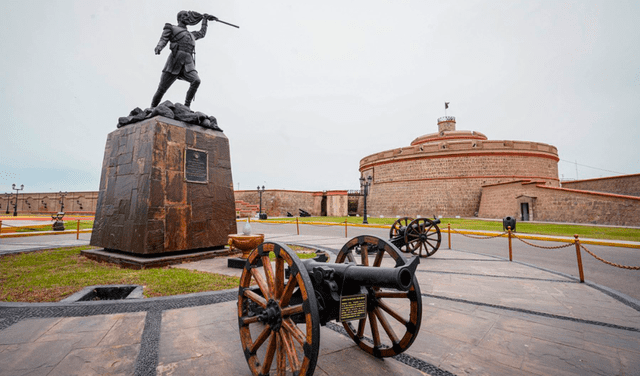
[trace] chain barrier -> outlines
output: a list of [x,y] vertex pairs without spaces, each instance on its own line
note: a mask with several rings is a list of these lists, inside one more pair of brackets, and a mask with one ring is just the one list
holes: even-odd
[[580,244],[581,248],[587,252],[589,254],[598,260],[608,265],[609,265],[620,268],[631,270],[640,270],[640,266],[631,266],[623,265],[604,260],[600,257],[599,257],[587,249],[584,245]]
[[462,235],[469,238],[476,239],[489,239],[503,236],[503,235],[507,234],[507,232],[503,232],[499,234],[495,235],[485,236],[474,236],[467,234],[462,233],[455,230],[456,229],[451,228],[451,231],[458,234]]
[[575,244],[573,242],[558,246],[543,246],[534,244],[524,240],[524,239],[519,237],[516,235],[512,233],[512,236],[526,244],[531,246],[533,247],[551,250],[553,249],[557,249],[566,248],[571,246]]

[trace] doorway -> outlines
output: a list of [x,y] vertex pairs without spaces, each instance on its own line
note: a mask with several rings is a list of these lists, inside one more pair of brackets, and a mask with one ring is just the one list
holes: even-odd
[[521,220],[524,221],[529,221],[529,203],[525,202],[522,202],[521,205]]

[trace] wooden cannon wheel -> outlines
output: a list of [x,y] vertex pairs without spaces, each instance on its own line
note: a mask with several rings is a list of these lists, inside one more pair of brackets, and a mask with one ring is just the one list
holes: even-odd
[[[252,251],[241,276],[238,300],[238,317],[242,347],[250,369],[253,375],[266,375],[274,368],[279,376],[287,374],[287,370],[296,375],[312,375],[316,365],[319,350],[320,324],[316,296],[307,271],[293,251],[283,244],[275,242],[265,242]],[[293,322],[291,315],[304,316],[304,323],[298,325]],[[275,254],[275,272],[269,258],[269,253]],[[259,294],[250,289],[251,284],[258,284]],[[289,279],[285,279],[285,270],[288,266],[290,273]],[[292,302],[294,296],[301,297],[302,302]],[[258,306],[258,313],[252,312],[251,305]],[[257,267],[260,259],[263,266]]]
[[[373,297],[368,300],[367,307],[367,317],[357,322],[357,330],[351,322],[344,322],[343,325],[349,336],[365,351],[377,357],[389,357],[401,353],[410,347],[417,336],[420,328],[422,313],[421,295],[417,279],[414,275],[412,285],[408,292],[381,288],[374,286],[370,288],[369,292]],[[388,241],[375,236],[360,236],[352,239],[343,246],[336,259],[336,263],[354,263],[367,266],[380,267],[386,254],[394,260],[395,266],[405,265],[407,261],[394,245]],[[369,260],[369,249],[376,246],[377,252],[373,260]],[[370,333],[366,333],[367,325]],[[360,254],[355,253],[359,248]]]
[[407,250],[414,254],[417,252],[420,257],[428,257],[434,254],[439,248],[441,241],[441,232],[436,223],[429,219],[425,218],[419,218],[412,221],[408,226],[405,232],[405,242]]
[[[390,240],[403,235],[401,230],[404,226],[405,230],[408,227],[409,223],[413,221],[413,218],[409,217],[403,217],[396,220],[391,227],[390,232]],[[402,252],[406,253],[410,252],[405,245],[399,248]]]

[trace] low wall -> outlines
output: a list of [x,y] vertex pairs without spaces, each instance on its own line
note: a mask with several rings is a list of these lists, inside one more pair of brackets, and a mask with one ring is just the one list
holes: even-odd
[[[17,210],[18,214],[55,213],[59,212],[61,208],[61,197],[59,193],[19,193]],[[84,192],[68,192],[64,198],[64,211],[67,213],[73,212],[78,213],[94,214],[98,195],[98,191],[88,191]],[[13,213],[15,201],[15,194],[2,194],[0,197],[0,215],[6,214],[8,208],[9,213]]]
[[[320,215],[314,212],[314,192],[286,190],[265,190],[262,195],[262,210],[269,216],[286,216],[288,211],[295,216],[299,215],[298,209],[303,209],[313,215]],[[235,190],[235,200],[241,200],[250,204],[259,205],[260,201],[260,194],[255,190]]]
[[601,178],[570,181],[562,182],[562,187],[572,189],[611,193],[615,194],[632,196],[636,196],[640,197],[640,174],[634,174],[632,175],[625,175]]
[[539,221],[600,224],[624,226],[640,226],[640,197],[629,196],[554,187],[535,181],[523,180],[501,184],[483,186],[478,217],[487,218],[503,218],[509,215],[520,220],[522,216],[520,204],[524,202],[529,203],[530,213],[530,220]]

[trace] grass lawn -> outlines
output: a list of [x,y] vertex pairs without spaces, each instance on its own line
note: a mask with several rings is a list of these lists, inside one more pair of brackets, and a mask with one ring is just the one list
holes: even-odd
[[[576,225],[568,224],[552,224],[521,222],[517,222],[516,229],[518,233],[564,236],[572,236],[576,234],[583,238],[603,239],[637,241],[640,241],[640,229],[634,228],[626,228]],[[502,220],[491,221],[472,219],[442,218],[440,228],[446,228],[449,222],[453,229],[496,231],[502,231]],[[299,222],[331,222],[344,223],[346,218],[348,223],[361,224],[363,217],[298,217]],[[386,225],[392,225],[396,220],[396,218],[390,218],[368,217],[369,224]],[[295,223],[296,218],[273,218],[270,220],[279,221],[290,221]]]
[[131,284],[144,285],[144,297],[155,297],[236,288],[239,283],[239,278],[189,270],[165,268],[138,270],[122,269],[117,266],[93,261],[80,256],[80,250],[92,247],[82,247],[54,249],[0,257],[0,301],[11,302],[52,302],[59,301],[87,286],[106,284]]

